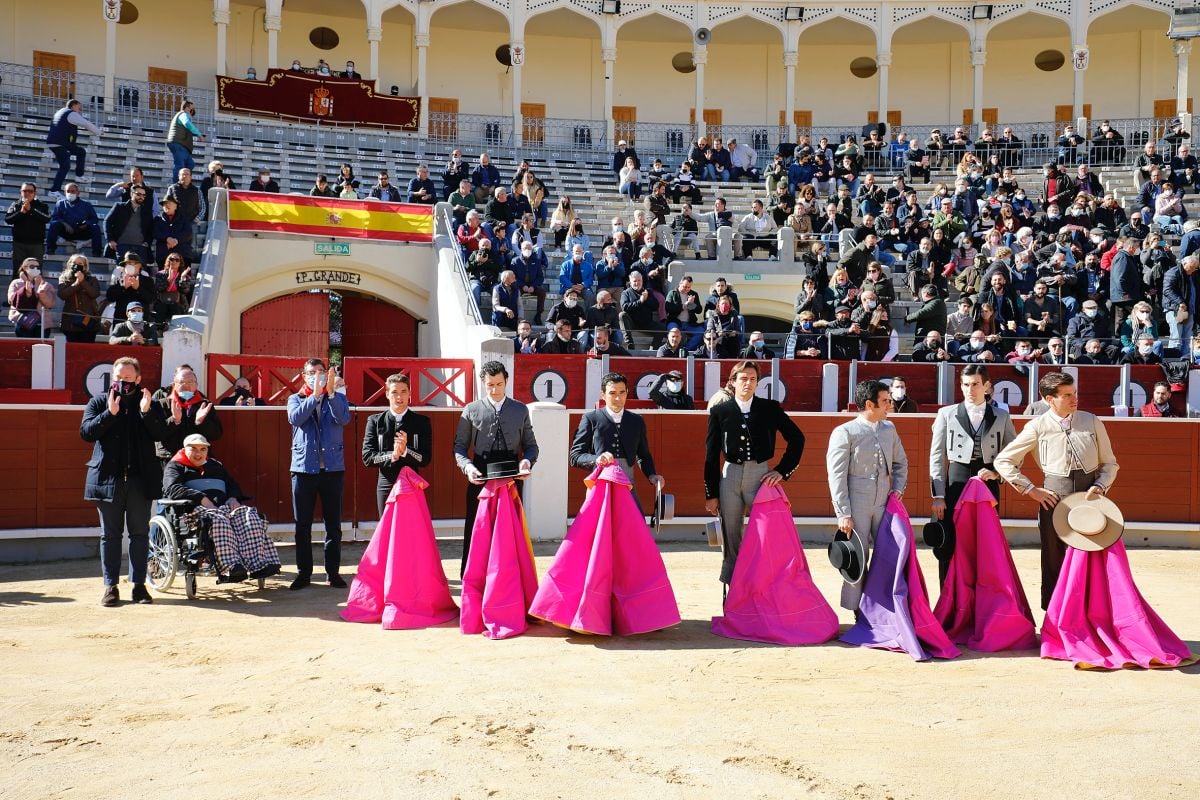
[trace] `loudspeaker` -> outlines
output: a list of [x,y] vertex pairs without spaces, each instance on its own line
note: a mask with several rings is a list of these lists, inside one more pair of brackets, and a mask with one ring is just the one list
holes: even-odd
[[694,35],[694,42],[699,45],[707,45],[711,39],[711,31],[707,28],[699,28]]

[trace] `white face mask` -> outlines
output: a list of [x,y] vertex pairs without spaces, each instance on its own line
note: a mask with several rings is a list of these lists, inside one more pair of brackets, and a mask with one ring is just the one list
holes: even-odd
[[986,342],[973,340],[970,342],[971,350],[981,350],[984,346]]
[[76,202],[79,198],[79,193],[68,192],[65,196],[68,202]]
[[533,249],[522,249],[522,255],[526,260],[532,258],[533,253]]
[[1022,347],[1017,349],[1018,356],[1027,357],[1031,353],[1030,349],[1026,347]]
[[1141,321],[1145,322],[1149,320],[1151,316],[1150,312],[1141,311],[1137,313],[1137,318]]
[[37,278],[41,275],[40,269],[34,268],[29,268],[25,271],[30,280],[33,280]]
[[680,393],[682,390],[682,383],[679,381],[667,381],[665,385],[668,391],[672,393]]
[[868,309],[875,309],[878,304],[876,300],[869,300],[865,302]]
[[564,301],[566,308],[574,308],[577,304],[577,300],[573,298],[569,298]]
[[1091,318],[1096,318],[1098,311],[1098,309],[1089,309],[1085,308],[1083,311],[1086,317]]
[[904,388],[900,388],[892,387],[890,393],[894,401],[895,400],[903,400],[906,395],[906,391]]
[[1153,350],[1152,345],[1148,344],[1141,344],[1137,347],[1139,354],[1144,356],[1149,354]]

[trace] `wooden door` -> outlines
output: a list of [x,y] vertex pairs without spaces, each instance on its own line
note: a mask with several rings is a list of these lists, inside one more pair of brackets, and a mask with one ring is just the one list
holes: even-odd
[[398,358],[417,357],[417,319],[400,308],[391,304],[374,298],[348,295],[342,297],[342,357],[361,356]]
[[[327,292],[317,291],[294,294],[266,301],[243,312],[241,316],[241,345],[240,352],[244,354],[328,358],[330,343],[330,298]],[[272,387],[272,392],[280,387]]]
[[[721,131],[723,115],[721,109],[711,109],[705,108],[703,114],[706,131],[706,135],[710,140],[715,137],[722,137]],[[693,107],[690,111],[690,123],[695,125],[696,121],[695,110]]]
[[544,122],[546,111],[545,104],[535,103],[521,103],[521,113],[523,120],[523,142],[528,145],[541,145],[544,141]]
[[[1055,105],[1055,123],[1074,123],[1074,113],[1072,104]],[[1083,105],[1083,116],[1090,120],[1092,117],[1092,105],[1089,103]]]
[[430,137],[440,141],[453,142],[457,140],[457,116],[459,112],[459,101],[454,98],[429,97],[427,113],[429,114],[428,127]]
[[[1175,98],[1155,100],[1153,106],[1153,115],[1157,118],[1171,118],[1177,116],[1177,101]],[[1189,114],[1193,113],[1193,101],[1191,97],[1188,97],[1186,107]]]
[[[984,107],[981,112],[984,126],[994,126],[998,125],[998,108],[994,107]],[[962,118],[964,127],[974,124],[973,111],[970,107],[963,110]]]
[[76,60],[74,55],[56,53],[34,50],[33,55],[34,78],[33,90],[34,96],[49,97],[63,99],[74,97],[75,85],[74,75],[76,68]]
[[188,83],[186,71],[150,66],[148,70],[148,81],[150,85],[149,106],[151,110],[166,112],[175,112],[179,110],[183,101],[187,96],[187,89]]
[[[887,113],[887,124],[889,132],[895,127],[899,127],[902,123],[902,111],[898,110],[889,110]],[[867,115],[867,124],[878,124],[879,120],[879,116],[878,111],[869,111]]]
[[[806,131],[812,127],[812,110],[800,110],[798,109],[793,111],[793,120],[798,132],[802,130]],[[786,110],[779,110],[779,123],[780,127],[786,125]]]
[[637,117],[637,106],[612,106],[612,118],[614,122],[614,136],[617,142],[624,140],[631,146],[635,146],[635,136]]

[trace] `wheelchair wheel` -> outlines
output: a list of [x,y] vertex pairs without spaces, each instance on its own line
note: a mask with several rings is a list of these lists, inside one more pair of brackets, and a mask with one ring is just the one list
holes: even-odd
[[149,525],[149,554],[147,576],[151,585],[156,591],[165,592],[172,586],[177,570],[179,555],[175,532],[169,520],[159,514],[151,518]]
[[185,575],[185,593],[188,600],[195,600],[197,596],[197,574],[194,572],[187,572]]

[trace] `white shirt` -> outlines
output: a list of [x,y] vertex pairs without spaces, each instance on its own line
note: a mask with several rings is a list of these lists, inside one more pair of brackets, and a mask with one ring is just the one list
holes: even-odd
[[879,421],[872,421],[868,419],[864,416],[860,415],[859,419],[869,426],[873,431],[877,431],[879,425]]
[[744,415],[750,413],[753,398],[749,401],[744,402],[734,396],[734,401],[738,406],[741,411]]
[[390,412],[394,418],[397,425],[401,424],[403,419],[406,414],[408,409],[406,408],[404,412],[397,414],[394,411]]
[[492,401],[489,396],[486,401],[491,405],[492,405],[496,412],[499,413],[504,402],[506,398],[502,398],[499,402]]
[[986,409],[986,404],[974,405],[968,401],[964,401],[964,406],[967,412],[971,425],[975,428],[979,428],[983,421]]
[[613,422],[620,425],[623,415],[623,408],[621,412],[614,413],[605,406],[605,411]]
[[1065,417],[1060,417],[1052,411],[1048,410],[1046,413],[1056,420],[1065,431],[1071,427],[1071,416]]

